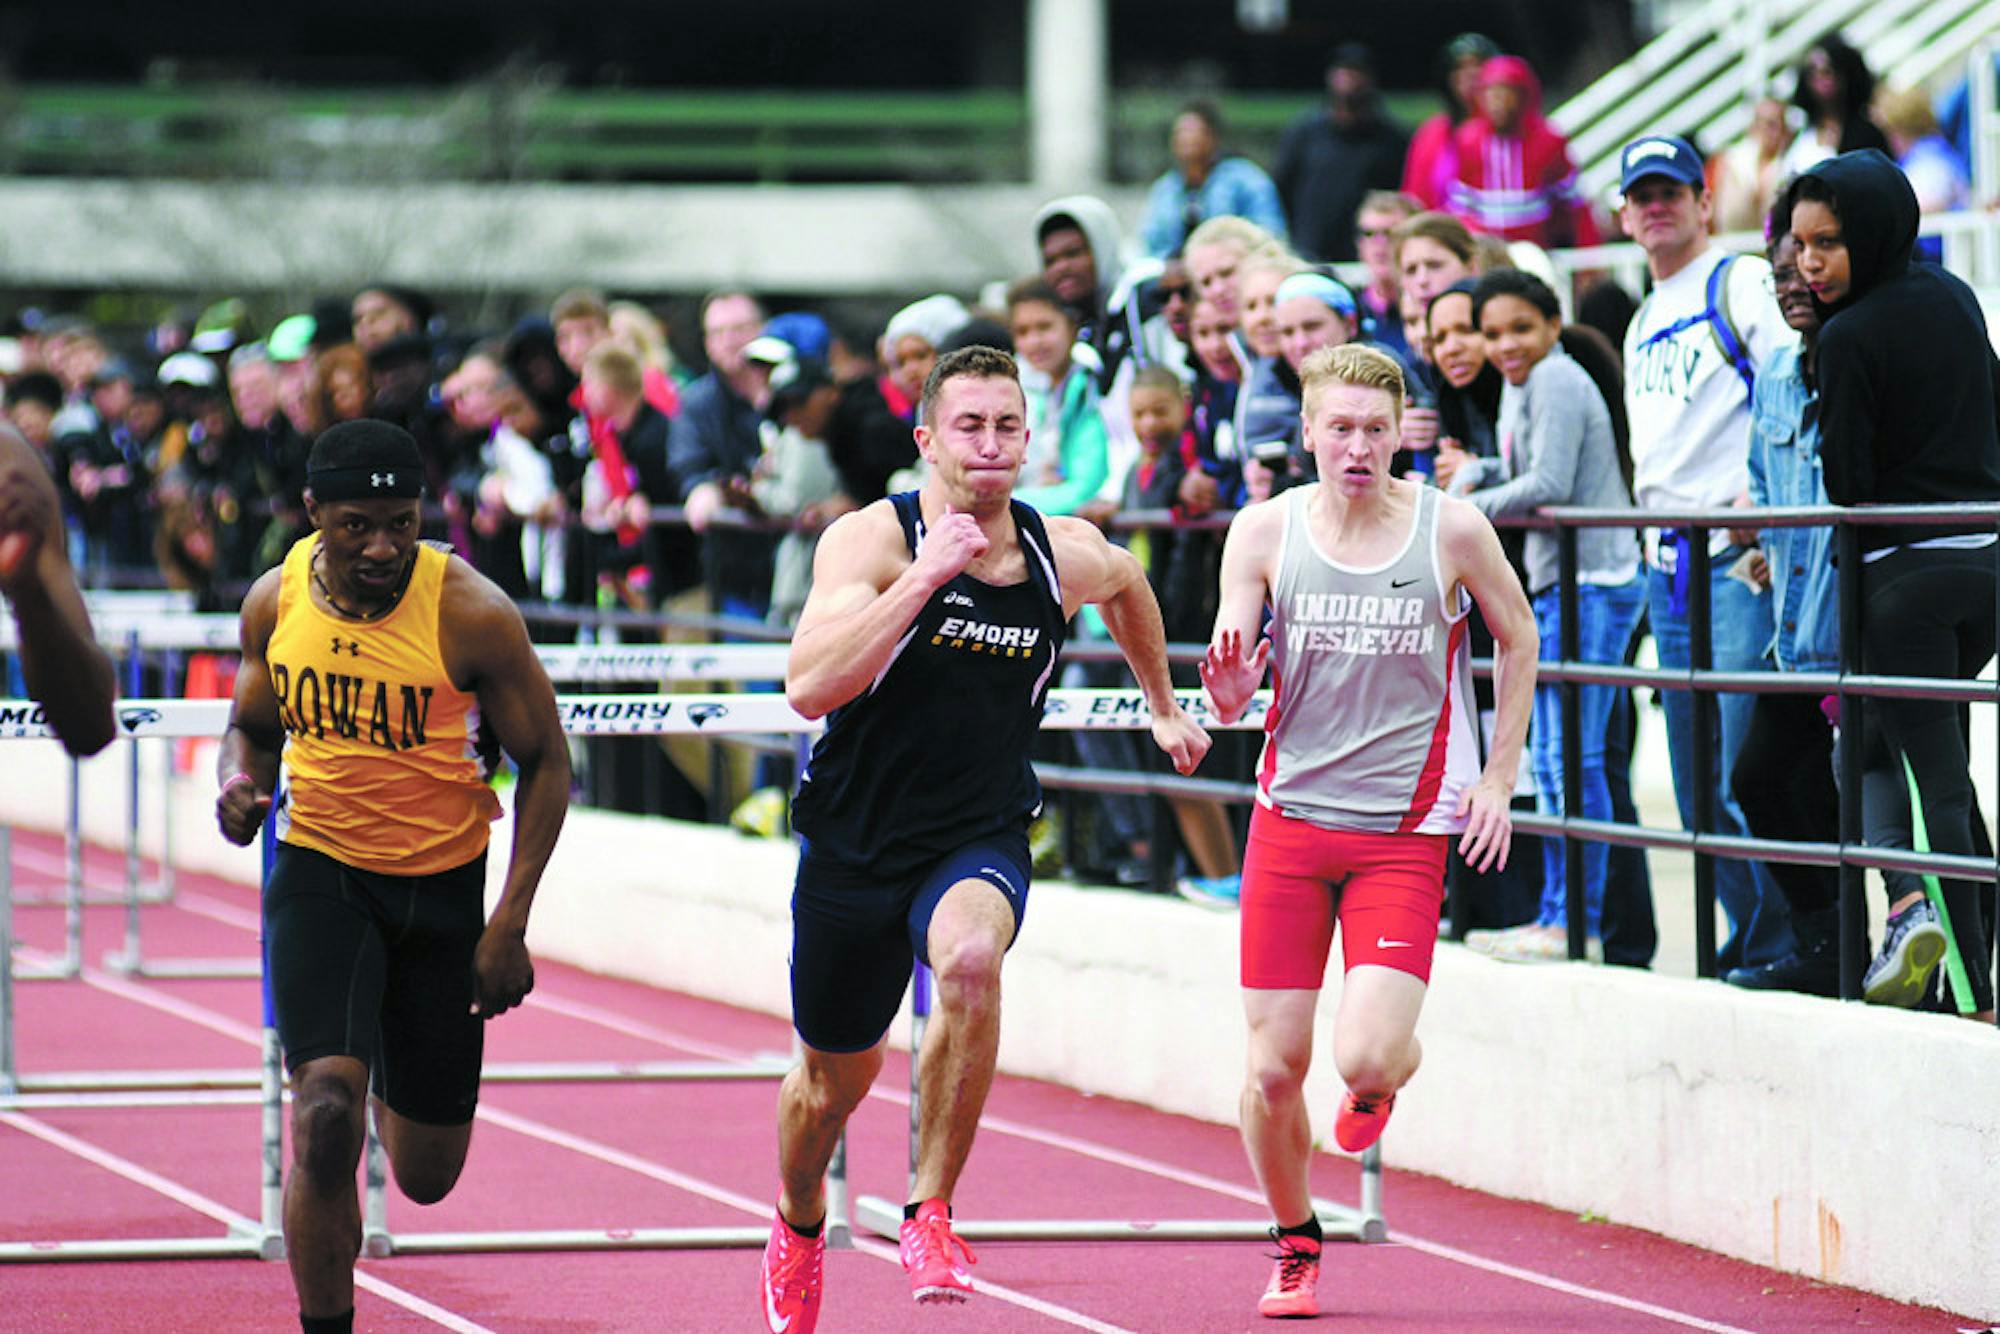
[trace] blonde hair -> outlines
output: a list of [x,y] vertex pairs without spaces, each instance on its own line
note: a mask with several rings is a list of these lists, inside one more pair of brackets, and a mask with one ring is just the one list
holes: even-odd
[[1937,133],[1939,126],[1930,102],[1921,89],[1884,89],[1876,97],[1877,118],[1884,129],[1914,139]]
[[672,369],[673,359],[666,341],[664,326],[652,312],[638,302],[627,300],[615,300],[607,305],[607,321],[614,338],[620,339],[637,355],[644,366],[665,370]]
[[1508,242],[1489,234],[1478,234],[1474,240],[1474,250],[1470,264],[1473,271],[1479,275],[1518,267]]
[[1273,241],[1247,252],[1239,262],[1236,275],[1239,283],[1251,272],[1272,271],[1287,277],[1306,270],[1308,266],[1305,261],[1281,243]]
[[1307,414],[1313,410],[1319,391],[1330,385],[1345,385],[1384,390],[1391,396],[1393,416],[1399,425],[1406,392],[1404,373],[1394,358],[1381,351],[1364,345],[1350,343],[1320,349],[1307,357],[1298,372],[1302,388],[1302,404]]
[[1209,218],[1198,224],[1183,242],[1182,254],[1199,247],[1214,245],[1231,245],[1246,253],[1257,249],[1274,241],[1270,233],[1257,224],[1239,216],[1224,215]]
[[597,379],[628,398],[638,398],[644,393],[643,367],[638,357],[631,349],[609,341],[598,344],[586,357],[583,368],[583,374]]
[[1374,212],[1394,212],[1402,219],[1407,219],[1423,211],[1423,202],[1415,195],[1398,190],[1372,189],[1365,195],[1356,211],[1357,218],[1361,213]]

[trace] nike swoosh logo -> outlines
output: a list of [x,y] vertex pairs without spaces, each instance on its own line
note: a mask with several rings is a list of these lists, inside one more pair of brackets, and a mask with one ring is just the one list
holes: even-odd
[[1408,587],[1420,581],[1417,577],[1405,580],[1397,581],[1391,581],[1391,588],[1399,588]]
[[1378,936],[1377,949],[1408,948],[1413,947],[1413,942],[1391,940],[1385,937]]
[[784,1334],[792,1322],[792,1316],[781,1316],[777,1310],[773,1294],[767,1282],[764,1291],[764,1301],[768,1327],[772,1334]]

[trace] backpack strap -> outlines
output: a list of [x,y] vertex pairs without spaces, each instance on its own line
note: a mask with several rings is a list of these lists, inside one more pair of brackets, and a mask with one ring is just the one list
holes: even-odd
[[1728,276],[1740,256],[1730,255],[1712,269],[1707,281],[1705,317],[1709,320],[1718,348],[1744,384],[1747,396],[1754,391],[1755,373],[1746,345],[1730,313],[1728,295]]

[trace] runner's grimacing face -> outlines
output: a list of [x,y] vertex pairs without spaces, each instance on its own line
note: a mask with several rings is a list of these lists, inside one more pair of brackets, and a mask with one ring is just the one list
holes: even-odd
[[938,391],[933,424],[922,427],[917,440],[942,487],[946,500],[956,507],[982,514],[1005,508],[1024,460],[1028,441],[1025,398],[1018,382],[1011,378],[958,376],[945,382]]

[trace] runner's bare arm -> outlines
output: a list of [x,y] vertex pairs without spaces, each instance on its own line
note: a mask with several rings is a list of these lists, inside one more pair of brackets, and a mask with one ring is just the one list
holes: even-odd
[[1464,501],[1442,500],[1439,521],[1446,586],[1466,588],[1478,605],[1495,641],[1494,668],[1495,724],[1487,763],[1478,782],[1461,799],[1460,812],[1470,816],[1460,849],[1477,871],[1504,865],[1511,842],[1511,801],[1531,712],[1539,642],[1532,609],[1489,521]]
[[500,589],[459,559],[451,559],[440,607],[440,638],[446,647],[446,665],[455,683],[477,694],[481,716],[517,769],[513,841],[503,888],[475,954],[477,1012],[490,1018],[517,1004],[532,986],[532,971],[524,941],[533,900],[567,813],[572,769],[552,684],[534,652],[519,611]]
[[39,702],[67,752],[78,757],[100,751],[116,733],[112,705],[116,692],[115,675],[108,655],[94,640],[89,617],[66,553],[58,495],[35,448],[11,428],[0,426],[0,594],[4,594],[16,619],[19,657],[28,694]]
[[1208,734],[1184,712],[1175,698],[1165,650],[1165,634],[1160,608],[1142,567],[1128,550],[1111,545],[1095,525],[1073,517],[1048,517],[1046,523],[1068,614],[1087,602],[1098,606],[1111,636],[1119,646],[1153,713],[1153,738],[1182,774],[1192,773],[1212,744]]
[[897,643],[935,591],[963,569],[985,544],[969,514],[947,515],[926,537],[921,556],[911,561],[893,505],[885,499],[835,521],[824,533],[816,549],[812,587],[794,632],[786,676],[787,699],[806,718],[819,718],[859,696],[888,665]]
[[282,569],[272,569],[259,578],[246,596],[239,615],[240,663],[236,677],[230,719],[219,748],[217,763],[218,782],[217,819],[224,836],[237,845],[247,845],[254,837],[269,809],[276,786],[284,737],[279,700],[273,688],[266,654],[275,626]]
[[1226,536],[1221,568],[1217,616],[1209,648],[1199,670],[1212,707],[1226,723],[1240,718],[1264,678],[1270,644],[1260,636],[1272,577],[1271,573],[1282,532],[1282,501],[1264,501],[1247,506],[1236,515]]

